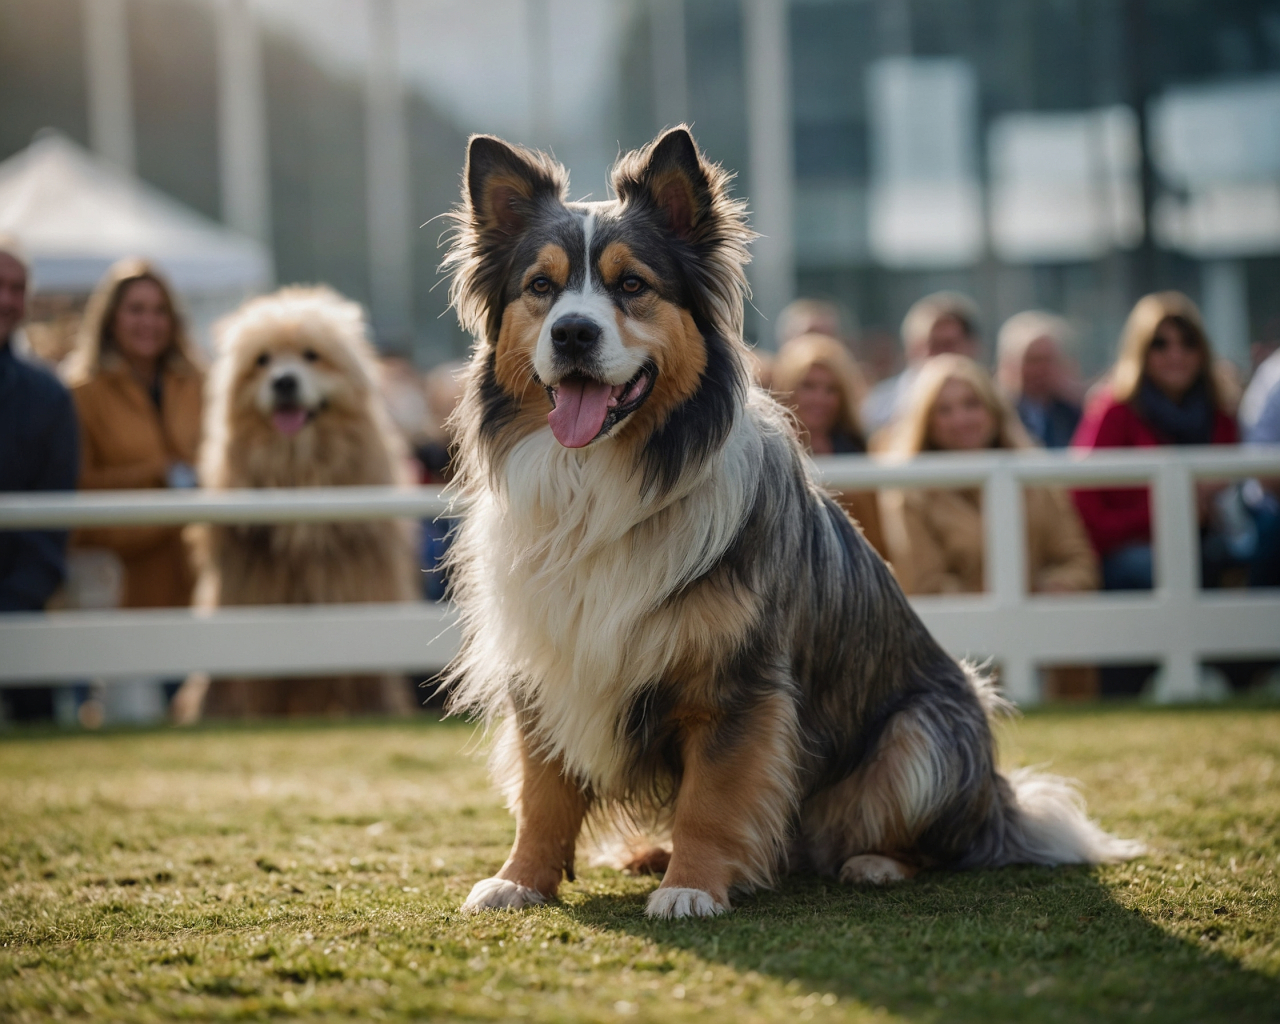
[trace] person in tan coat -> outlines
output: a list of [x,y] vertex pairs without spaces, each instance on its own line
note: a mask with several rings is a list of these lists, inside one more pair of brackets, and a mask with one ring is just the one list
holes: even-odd
[[[141,260],[124,260],[111,267],[92,295],[67,373],[80,422],[82,460],[81,489],[123,489],[195,486],[194,469],[201,433],[203,377],[199,356],[190,342],[170,287],[154,267]],[[124,571],[123,607],[166,607],[190,605],[194,577],[179,527],[106,527],[77,530],[71,543],[80,548],[107,548],[120,558]]]
[[[980,493],[976,488],[885,491],[882,497],[882,519],[891,562],[907,594],[975,593],[984,591],[984,534]],[[1000,397],[989,375],[970,358],[943,354],[923,366],[903,418],[894,433],[892,451],[906,458],[925,451],[966,451],[1025,448],[1033,446],[1016,415]],[[1025,495],[1027,589],[1032,593],[1063,593],[1096,590],[1100,582],[1097,560],[1072,502],[1061,488],[1026,488]],[[1090,669],[1058,668],[1048,675],[1049,688],[1058,696],[1085,696],[1096,692],[1096,674]]]
[[[857,411],[866,392],[865,381],[853,358],[841,342],[827,335],[811,333],[792,338],[782,345],[773,366],[771,387],[776,399],[793,412],[802,443],[812,455],[857,454],[866,452],[865,438],[858,419]],[[874,491],[834,492],[834,497],[860,527],[865,537],[884,559],[888,557],[877,496]]]

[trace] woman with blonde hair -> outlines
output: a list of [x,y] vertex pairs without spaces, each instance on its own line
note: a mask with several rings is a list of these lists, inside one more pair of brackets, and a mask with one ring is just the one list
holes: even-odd
[[[907,594],[978,592],[984,590],[983,571],[984,539],[978,488],[886,492],[885,527],[894,565]],[[999,395],[990,376],[975,361],[959,355],[937,356],[922,369],[894,438],[893,453],[906,458],[924,452],[1026,449],[1034,446],[1014,412]],[[1028,535],[1027,584],[1031,592],[1085,591],[1097,588],[1097,565],[1080,522],[1064,492],[1055,488],[1029,488],[1026,493],[1026,518]]]
[[[830,336],[810,333],[791,339],[782,345],[774,362],[772,374],[772,390],[779,401],[793,412],[800,439],[811,454],[820,455],[862,453],[866,451],[865,438],[858,420],[857,411],[866,392],[865,381],[853,358],[840,342]],[[861,528],[867,539],[883,557],[887,554],[881,527],[878,501],[874,492],[843,492],[834,496]]]
[[[1236,421],[1226,412],[1215,374],[1213,353],[1198,309],[1186,295],[1172,291],[1147,295],[1135,305],[1122,332],[1118,357],[1107,381],[1087,407],[1072,444],[1081,449],[1239,443]],[[1107,590],[1150,589],[1152,585],[1150,505],[1146,488],[1077,490],[1074,500],[1102,563],[1104,586]],[[1212,534],[1210,519],[1215,486],[1198,487],[1200,525],[1202,529],[1202,571],[1206,585],[1212,585],[1221,566]]]
[[[906,594],[974,593],[983,591],[985,542],[980,492],[977,488],[888,491],[883,494],[883,523],[892,563]],[[950,354],[934,357],[921,370],[894,436],[893,453],[908,458],[924,452],[1026,449],[1034,446],[1011,407],[1002,399],[988,373],[968,357]],[[1066,494],[1058,488],[1025,489],[1027,589],[1032,593],[1060,593],[1096,590],[1099,581],[1097,563],[1079,519]],[[1088,668],[1059,667],[1046,674],[1047,687],[1055,697],[1081,697],[1097,693],[1096,672]]]
[[[156,268],[143,260],[124,260],[112,265],[91,296],[67,374],[81,425],[81,489],[127,489],[195,486],[194,469],[201,431],[203,378],[202,361],[190,341],[171,288]],[[179,527],[111,527],[78,530],[72,544],[82,548],[107,548],[120,558],[124,571],[123,607],[177,607],[190,603],[193,577]]]
[[839,341],[826,335],[812,333],[797,337],[782,345],[773,364],[772,390],[779,399],[793,411],[802,430],[802,439],[813,454],[833,454],[865,452],[865,439],[856,413],[866,390],[865,382],[853,358]]

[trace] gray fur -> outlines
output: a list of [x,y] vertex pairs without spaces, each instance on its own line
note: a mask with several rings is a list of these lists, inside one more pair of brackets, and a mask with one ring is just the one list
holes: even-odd
[[[724,295],[742,294],[741,253],[748,232],[721,173],[711,176],[715,224],[701,226],[708,239],[729,239],[670,289],[676,295],[717,282],[687,307],[718,311],[697,319],[709,354],[704,388],[652,438],[607,437],[579,451],[560,448],[545,428],[518,438],[503,436],[512,415],[492,384],[492,353],[501,316],[470,283],[498,279],[470,232],[450,260],[460,271],[455,294],[472,325],[491,325],[476,347],[472,377],[458,414],[464,523],[452,555],[456,599],[463,612],[464,647],[453,670],[452,710],[510,719],[550,758],[558,758],[592,803],[594,818],[652,825],[669,821],[683,773],[679,708],[695,684],[680,668],[691,643],[715,652],[711,684],[698,682],[716,725],[711,750],[734,751],[761,714],[777,715],[784,754],[774,774],[770,806],[753,818],[758,853],[739,871],[739,888],[769,883],[780,869],[806,867],[833,874],[858,854],[881,853],[916,867],[973,868],[1014,863],[1100,862],[1134,855],[1139,847],[1111,837],[1089,821],[1068,783],[1043,775],[998,772],[990,719],[1003,705],[988,679],[944,653],[909,605],[890,572],[840,508],[820,489],[780,407],[746,380],[738,316],[723,313]],[[681,444],[672,422],[695,431],[706,450],[657,486],[645,463]],[[707,636],[680,633],[709,600],[734,611]],[[630,216],[626,202],[593,208],[600,224]],[[644,179],[644,154],[623,158],[629,182]],[[541,160],[529,172],[537,181],[562,182]],[[498,770],[508,788],[519,783],[509,759]],[[697,424],[709,414],[720,418],[713,432]]]

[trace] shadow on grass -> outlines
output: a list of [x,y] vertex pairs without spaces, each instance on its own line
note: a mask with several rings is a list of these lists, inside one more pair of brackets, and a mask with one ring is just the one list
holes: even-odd
[[1246,969],[1213,947],[1221,932],[1211,925],[1184,939],[1169,934],[1136,912],[1123,908],[1089,869],[1020,868],[967,874],[933,874],[891,889],[854,888],[810,876],[786,879],[777,890],[742,900],[730,916],[709,920],[655,923],[644,918],[642,899],[593,895],[565,910],[584,924],[637,936],[746,971],[799,982],[801,994],[830,992],[919,1021],[1206,1021],[1280,1021],[1280,980]]

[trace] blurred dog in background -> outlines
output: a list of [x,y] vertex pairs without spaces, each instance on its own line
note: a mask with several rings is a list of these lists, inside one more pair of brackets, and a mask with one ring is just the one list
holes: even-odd
[[[378,392],[376,357],[361,307],[326,288],[293,288],[250,301],[220,326],[217,357],[209,379],[205,429],[199,466],[202,485],[210,489],[382,485],[410,483],[406,451]],[[203,607],[360,602],[401,602],[419,598],[413,536],[407,524],[388,520],[371,522],[318,522],[199,527],[192,530],[199,576],[196,604]],[[177,697],[175,717],[334,714],[409,712],[413,701],[403,677],[330,677],[282,680],[245,679],[189,680]]]

